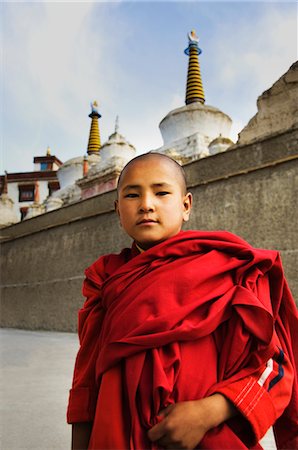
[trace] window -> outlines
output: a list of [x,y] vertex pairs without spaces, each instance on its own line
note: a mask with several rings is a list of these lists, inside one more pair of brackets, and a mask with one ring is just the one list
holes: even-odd
[[52,163],[48,162],[50,163],[40,163],[40,170],[44,171],[45,170],[52,170]]
[[19,185],[19,202],[34,201],[34,194],[35,186],[33,185]]
[[60,189],[60,186],[58,181],[51,181],[53,182],[48,182],[49,197],[50,196],[54,193],[52,192],[54,192]]

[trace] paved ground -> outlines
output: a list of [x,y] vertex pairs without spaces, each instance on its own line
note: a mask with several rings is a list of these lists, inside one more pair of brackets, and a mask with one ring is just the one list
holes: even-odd
[[1,446],[1,450],[31,450],[35,449],[42,450],[64,450],[70,448],[70,426],[66,425],[65,415],[69,389],[71,382],[74,359],[78,344],[76,335],[68,333],[44,332],[32,332],[19,330],[3,329],[0,333],[2,350],[1,351]]
[[[69,388],[71,383],[74,360],[78,345],[76,334],[51,332],[33,332],[20,330],[0,329],[1,350],[1,450],[66,450],[70,448],[70,426],[66,425],[65,416]],[[270,450],[276,448],[271,437],[265,439],[264,448]]]

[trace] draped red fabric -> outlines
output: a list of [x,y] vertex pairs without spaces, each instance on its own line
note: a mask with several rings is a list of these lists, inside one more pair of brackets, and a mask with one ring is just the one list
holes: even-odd
[[[255,372],[274,354],[277,345],[281,345],[294,365],[295,363],[293,348],[298,342],[297,312],[284,278],[278,253],[274,251],[255,249],[241,239],[227,232],[207,232],[185,231],[129,260],[127,250],[119,255],[111,255],[100,259],[87,269],[84,294],[93,300],[93,306],[88,304],[81,310],[79,327],[81,339],[95,317],[101,327],[96,353],[96,379],[99,387],[96,411],[89,449],[151,449],[158,448],[148,440],[146,432],[159,420],[158,415],[160,410],[172,403],[203,398]],[[207,433],[198,447],[208,449],[233,449],[248,448],[248,443],[243,441],[233,424],[227,423]],[[284,414],[277,422],[276,430],[279,447],[286,448],[287,442],[294,441],[297,423],[294,412],[297,407],[297,382],[296,378],[291,401]],[[93,316],[95,297],[99,314]],[[249,448],[260,448],[255,442]]]

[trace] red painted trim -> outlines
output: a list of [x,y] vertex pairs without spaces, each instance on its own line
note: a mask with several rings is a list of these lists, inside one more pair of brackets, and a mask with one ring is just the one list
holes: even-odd
[[[33,172],[9,173],[7,174],[8,184],[9,182],[20,181],[34,181],[42,179],[48,179],[58,181],[57,175],[57,171],[31,171]],[[4,177],[5,176],[1,176],[0,179],[1,184],[3,183]]]
[[49,181],[48,183],[48,187],[52,189],[59,189],[60,187],[59,181]]
[[63,163],[55,156],[37,156],[36,158],[35,156],[33,162],[36,163],[46,162],[53,163],[57,163],[57,165],[62,165]]

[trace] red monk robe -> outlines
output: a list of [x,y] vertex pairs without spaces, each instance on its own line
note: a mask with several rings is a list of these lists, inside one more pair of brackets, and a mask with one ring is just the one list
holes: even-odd
[[89,449],[157,449],[147,438],[147,432],[157,421],[159,411],[172,403],[203,398],[217,392],[229,398],[241,414],[207,433],[197,448],[208,449],[229,449],[262,448],[257,442],[274,422],[278,449],[298,449],[297,376],[293,368],[297,362],[297,350],[293,355],[293,346],[297,345],[298,325],[296,308],[284,278],[278,252],[255,249],[241,239],[227,232],[207,232],[185,231],[140,254],[134,244],[131,250],[126,248],[118,255],[105,255],[87,269],[83,292],[87,299],[79,314],[79,327],[80,349],[77,356],[67,418],[69,423],[93,421],[93,426]]

